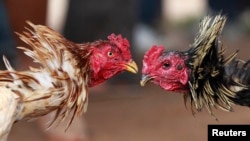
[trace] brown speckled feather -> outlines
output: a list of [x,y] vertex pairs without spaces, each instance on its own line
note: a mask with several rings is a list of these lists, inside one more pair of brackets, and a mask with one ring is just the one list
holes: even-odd
[[[40,68],[34,68],[30,67],[30,69],[26,71],[17,71],[13,69],[6,58],[4,56],[4,61],[8,70],[0,71],[0,88],[1,94],[10,95],[10,97],[15,97],[15,101],[9,101],[11,105],[15,111],[9,111],[12,122],[5,122],[11,129],[11,124],[16,121],[23,119],[32,119],[47,114],[52,111],[56,110],[56,114],[54,119],[51,124],[56,121],[60,122],[69,116],[72,111],[73,115],[70,119],[69,123],[66,127],[66,129],[69,127],[75,115],[80,115],[87,110],[88,98],[87,83],[89,72],[89,58],[90,54],[87,49],[88,45],[84,45],[76,44],[67,40],[55,31],[45,26],[39,25],[35,25],[30,22],[27,23],[32,27],[27,29],[22,33],[17,33],[21,40],[28,44],[31,48],[19,47],[20,49],[24,50],[25,54],[32,58],[34,62],[40,64]],[[0,128],[0,140],[5,134],[5,129],[2,128],[3,132]],[[81,50],[81,56],[76,55],[73,50]],[[0,122],[2,119],[0,115]],[[78,59],[81,57],[81,60]]]

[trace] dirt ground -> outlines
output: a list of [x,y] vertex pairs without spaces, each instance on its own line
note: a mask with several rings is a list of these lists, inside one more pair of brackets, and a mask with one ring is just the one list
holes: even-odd
[[[210,124],[250,124],[250,109],[247,107],[234,106],[234,112],[230,113],[215,109],[215,114],[219,120],[218,122],[211,117],[207,111],[200,112],[193,116],[189,107],[185,108],[181,94],[175,93],[167,92],[150,83],[144,87],[140,87],[138,78],[137,83],[131,84],[104,85],[90,90],[89,103],[88,110],[85,116],[83,117],[86,122],[87,129],[86,130],[90,141],[203,141],[207,140],[207,126]],[[37,122],[27,122],[23,121],[15,124],[9,137],[9,141],[45,141],[46,139],[42,130],[38,127]],[[237,49],[240,49],[239,58],[249,58],[250,44],[249,37],[244,37],[236,42],[230,41],[226,43],[230,52]]]

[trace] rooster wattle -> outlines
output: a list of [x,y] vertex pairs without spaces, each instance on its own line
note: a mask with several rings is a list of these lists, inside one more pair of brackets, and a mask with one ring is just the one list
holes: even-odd
[[69,127],[75,115],[81,115],[86,112],[88,101],[88,87],[92,87],[101,83],[115,75],[126,70],[136,74],[138,70],[136,63],[132,59],[130,49],[130,45],[127,39],[119,35],[112,34],[108,36],[108,40],[100,40],[93,42],[77,44],[67,40],[61,35],[48,27],[41,25],[35,25],[30,22],[27,23],[32,27],[27,29],[22,34],[17,33],[21,40],[23,41],[31,47],[31,49],[24,47],[19,47],[28,56],[32,58],[34,62],[40,64],[39,68],[30,67],[30,69],[25,71],[18,71],[13,69],[6,58],[4,56],[4,60],[7,70],[0,70],[0,91],[1,95],[0,102],[0,140],[3,141],[7,140],[10,131],[13,123],[23,119],[30,119],[42,116],[54,111],[57,111],[54,120],[50,123],[59,122],[71,115],[70,120],[66,128]]
[[190,100],[192,112],[200,111],[205,107],[211,115],[215,117],[212,108],[216,108],[218,107],[226,111],[232,111],[232,105],[250,106],[250,68],[249,61],[244,61],[236,58],[237,56],[237,51],[225,58],[225,51],[219,39],[227,18],[221,15],[218,15],[214,17],[207,16],[200,22],[200,29],[193,43],[188,50],[183,52],[179,51],[164,51],[164,46],[154,46],[145,53],[143,64],[141,85],[143,86],[150,81],[167,91],[179,92],[184,94],[184,100],[186,105],[187,100]]

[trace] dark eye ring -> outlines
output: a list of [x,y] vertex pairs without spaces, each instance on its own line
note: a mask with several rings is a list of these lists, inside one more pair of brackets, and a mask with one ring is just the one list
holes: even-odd
[[110,51],[106,54],[110,57],[113,56],[113,52]]
[[166,69],[170,68],[171,65],[170,62],[166,62],[163,64],[163,68]]
[[183,68],[184,67],[180,64],[178,64],[176,68],[176,69],[181,71]]

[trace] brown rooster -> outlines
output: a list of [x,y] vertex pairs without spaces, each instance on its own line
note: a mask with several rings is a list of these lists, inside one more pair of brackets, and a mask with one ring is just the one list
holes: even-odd
[[232,105],[236,104],[244,106],[250,106],[250,68],[249,61],[244,61],[236,58],[237,54],[237,51],[225,58],[225,48],[223,48],[219,38],[227,18],[221,15],[218,15],[214,17],[207,16],[200,22],[200,29],[197,36],[194,41],[194,42],[187,51],[182,52],[178,51],[164,51],[164,46],[154,46],[145,53],[143,64],[141,85],[144,86],[149,81],[150,81],[167,91],[179,92],[184,94],[184,100],[186,105],[187,100],[190,100],[192,112],[199,111],[206,107],[210,114],[215,117],[212,109],[218,107],[227,111],[232,111]]
[[27,23],[32,27],[31,29],[27,28],[22,34],[17,33],[22,41],[29,45],[31,49],[23,47],[19,47],[28,56],[32,58],[35,62],[41,64],[40,68],[31,68],[26,71],[17,71],[13,69],[6,58],[4,56],[4,60],[7,70],[0,71],[0,91],[1,95],[0,102],[0,141],[6,141],[13,123],[23,119],[30,119],[45,115],[53,111],[57,111],[54,119],[51,123],[58,121],[59,123],[70,115],[72,115],[66,128],[69,127],[75,115],[80,115],[86,111],[88,102],[88,87],[92,87],[101,83],[119,73],[126,70],[136,74],[138,70],[136,63],[132,60],[129,41],[120,35],[111,34],[107,40],[101,40],[89,43],[77,44],[69,41],[53,30],[43,25],[35,25],[30,22]]

